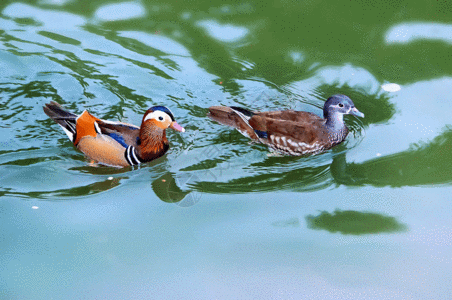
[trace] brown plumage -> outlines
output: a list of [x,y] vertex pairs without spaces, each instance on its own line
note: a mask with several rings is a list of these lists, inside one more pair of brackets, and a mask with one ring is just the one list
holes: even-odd
[[345,125],[342,118],[343,114],[352,114],[357,116],[364,117],[364,115],[355,108],[353,103],[346,95],[334,95],[328,99],[324,107],[324,118],[308,112],[290,110],[284,111],[258,112],[252,112],[246,109],[235,107],[213,106],[209,108],[209,117],[214,120],[222,124],[235,128],[243,134],[255,141],[262,143],[279,152],[289,155],[296,155],[315,154],[331,148],[344,140],[348,133],[348,129]]

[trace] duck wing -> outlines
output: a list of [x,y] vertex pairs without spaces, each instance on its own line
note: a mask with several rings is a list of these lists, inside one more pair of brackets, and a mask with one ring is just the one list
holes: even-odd
[[249,137],[285,154],[296,155],[300,155],[316,153],[329,148],[333,145],[330,138],[329,132],[325,126],[326,120],[314,114],[307,112],[290,110],[284,111],[254,112],[238,107],[231,107],[215,106],[209,108],[209,117],[214,120],[222,124],[236,128],[243,134]]
[[304,112],[296,118],[297,122],[285,119],[271,118],[257,114],[250,118],[249,123],[259,137],[259,141],[275,149],[290,155],[301,155],[315,153],[319,152],[332,146],[329,133],[325,125],[325,120],[313,114]]
[[270,119],[274,119],[286,121],[291,121],[300,123],[304,123],[308,124],[312,122],[316,122],[319,120],[323,120],[323,119],[313,113],[302,111],[286,110],[284,111],[279,111],[259,112],[255,112],[252,114],[265,118]]
[[129,146],[137,147],[140,143],[139,134],[140,128],[134,125],[126,123],[119,122],[115,122],[103,120],[98,120],[97,123],[102,134],[108,135],[119,143],[126,148]]

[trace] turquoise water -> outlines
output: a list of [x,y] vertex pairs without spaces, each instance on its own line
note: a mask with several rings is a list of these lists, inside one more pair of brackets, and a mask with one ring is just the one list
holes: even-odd
[[[452,61],[449,56],[452,42],[451,6],[446,1],[383,3],[372,1],[365,3],[326,1],[295,2],[212,2],[95,1],[45,0],[37,1],[5,1],[0,4],[0,299],[231,299],[449,299],[452,295],[451,240],[452,125],[449,105],[452,92]],[[320,155],[308,157],[273,157],[263,145],[250,144],[241,134],[206,118],[207,108],[213,105],[237,105],[257,110],[296,109],[320,114],[325,99],[336,92],[350,96],[365,118],[346,117],[351,132],[344,143]],[[93,164],[73,147],[62,130],[42,112],[42,106],[53,99],[77,114],[86,109],[101,118],[139,124],[146,108],[155,105],[169,106],[186,133],[168,132],[171,148],[164,157],[140,167],[118,169]]]

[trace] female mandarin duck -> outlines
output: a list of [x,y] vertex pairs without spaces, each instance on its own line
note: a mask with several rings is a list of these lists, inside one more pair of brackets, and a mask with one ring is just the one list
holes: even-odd
[[233,107],[213,106],[209,108],[209,117],[214,120],[222,124],[233,127],[249,138],[266,145],[280,153],[287,155],[292,155],[297,156],[309,154],[316,154],[331,148],[340,143],[345,139],[349,131],[343,120],[343,114],[351,114],[360,117],[364,117],[364,114],[357,109],[351,99],[344,95],[333,95],[328,99],[324,105],[323,112],[324,118],[308,112],[288,110],[286,111],[254,112],[238,107]]
[[57,103],[52,101],[44,106],[44,112],[52,119],[61,126],[75,146],[77,148],[90,158],[98,162],[106,165],[123,167],[148,162],[164,155],[170,147],[166,135],[166,129],[171,128],[177,131],[183,132],[186,130],[176,122],[173,115],[169,109],[163,106],[155,106],[148,109],[143,116],[141,127],[125,123],[108,121],[97,118],[85,110],[80,116],[76,115],[65,110]]

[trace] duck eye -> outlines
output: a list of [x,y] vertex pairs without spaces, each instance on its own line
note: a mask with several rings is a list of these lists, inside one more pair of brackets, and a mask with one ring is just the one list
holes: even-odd
[[341,103],[340,102],[338,106],[342,108],[344,105]]
[[161,116],[160,115],[158,119],[161,121],[163,121],[163,117]]

